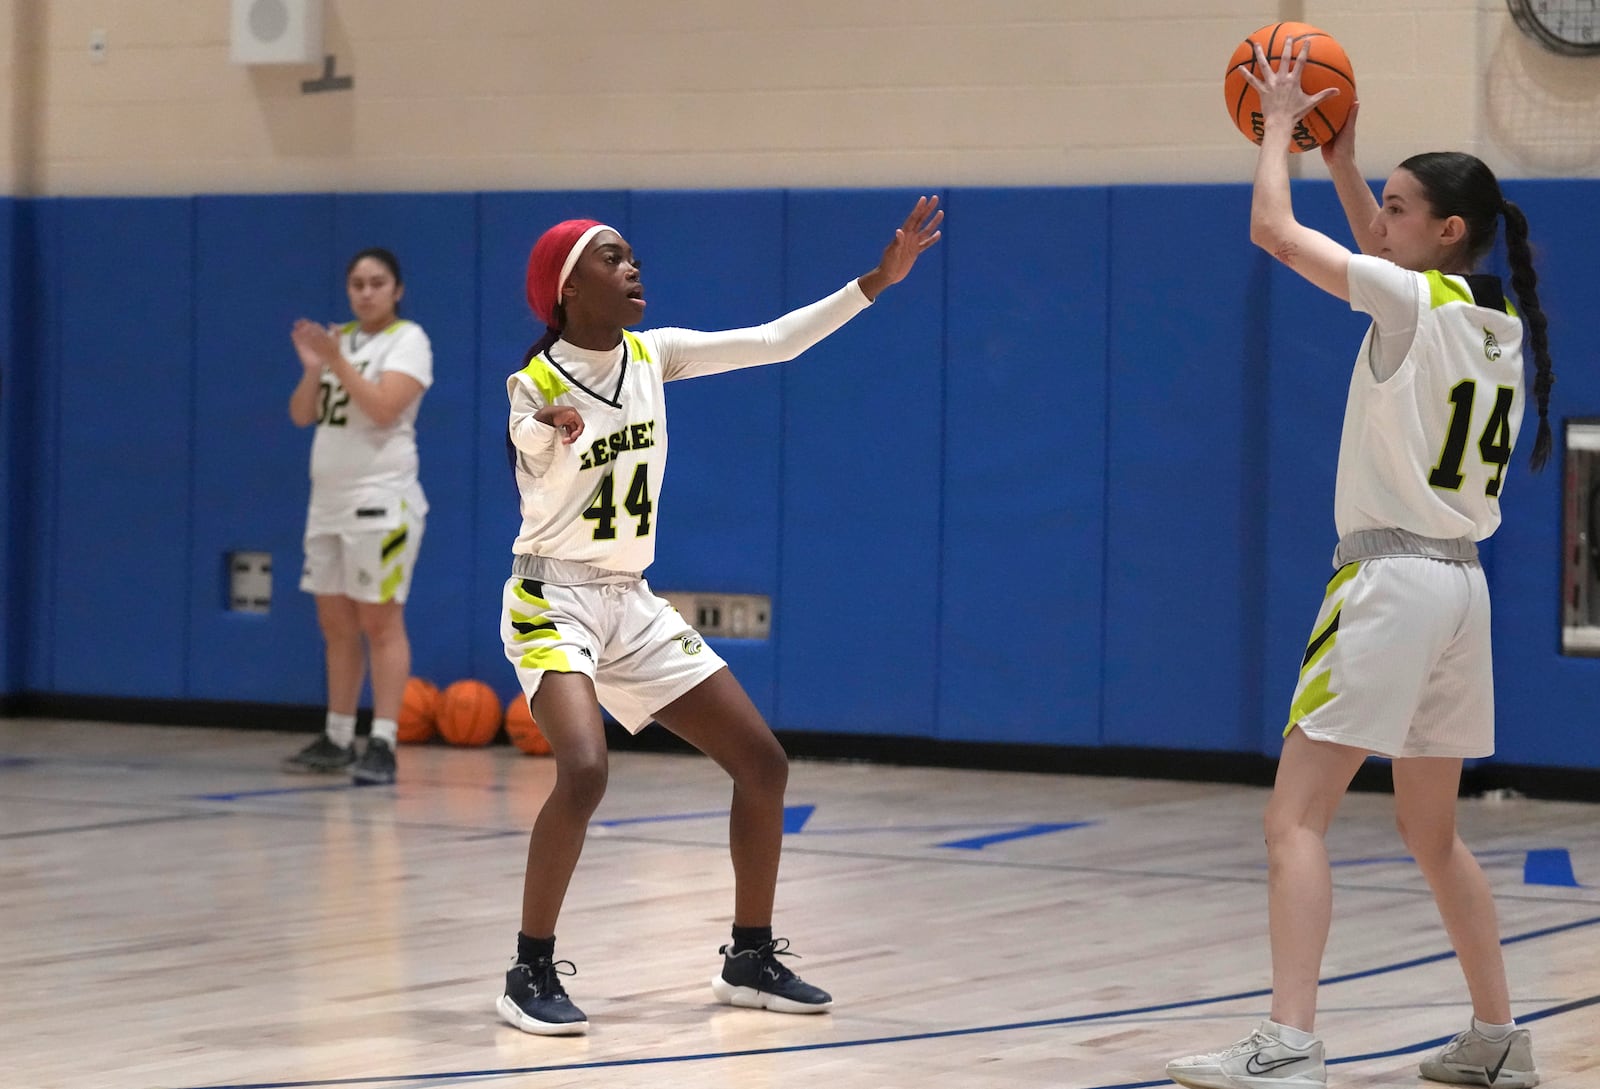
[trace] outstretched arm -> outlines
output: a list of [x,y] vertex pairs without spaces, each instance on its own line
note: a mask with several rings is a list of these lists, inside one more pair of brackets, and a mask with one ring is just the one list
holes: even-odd
[[1355,162],[1355,128],[1360,105],[1359,101],[1353,103],[1343,127],[1335,138],[1322,146],[1321,153],[1339,197],[1357,247],[1364,254],[1378,253],[1378,244],[1371,228],[1380,206],[1369,185]]
[[906,278],[920,255],[939,241],[944,213],[938,209],[938,197],[922,197],[888,244],[878,265],[835,293],[760,326],[713,332],[669,328],[653,331],[662,354],[663,374],[669,381],[791,360],[842,326],[872,302],[884,289]]
[[1245,70],[1244,75],[1260,94],[1265,125],[1254,181],[1250,237],[1252,242],[1322,289],[1342,299],[1349,299],[1348,274],[1350,251],[1327,236],[1299,223],[1293,212],[1288,171],[1289,145],[1294,126],[1319,102],[1337,92],[1331,88],[1309,97],[1301,87],[1301,73],[1310,46],[1304,46],[1294,55],[1295,38],[1287,39],[1278,70],[1273,69],[1258,44],[1255,48],[1257,64],[1263,75],[1258,77]]

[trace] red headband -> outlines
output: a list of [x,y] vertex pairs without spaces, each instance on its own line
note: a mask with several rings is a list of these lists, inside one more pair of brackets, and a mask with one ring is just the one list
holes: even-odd
[[528,260],[525,284],[527,300],[534,313],[549,326],[554,326],[554,309],[560,300],[560,293],[571,270],[588,239],[602,229],[610,229],[598,221],[586,219],[573,219],[559,223],[545,231],[533,246]]

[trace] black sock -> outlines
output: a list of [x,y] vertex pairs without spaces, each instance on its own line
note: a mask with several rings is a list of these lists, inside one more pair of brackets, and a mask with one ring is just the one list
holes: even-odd
[[555,940],[553,936],[546,938],[530,938],[519,931],[517,939],[517,963],[532,966],[538,958],[552,959]]
[[735,925],[732,928],[733,943],[730,952],[737,953],[758,948],[772,942],[772,929],[770,925],[762,927],[742,927]]

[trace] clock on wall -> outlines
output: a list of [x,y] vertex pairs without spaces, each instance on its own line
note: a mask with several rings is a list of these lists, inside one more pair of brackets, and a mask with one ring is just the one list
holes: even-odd
[[1585,56],[1600,55],[1600,0],[1507,0],[1512,18],[1519,29],[1548,50],[1567,55]]

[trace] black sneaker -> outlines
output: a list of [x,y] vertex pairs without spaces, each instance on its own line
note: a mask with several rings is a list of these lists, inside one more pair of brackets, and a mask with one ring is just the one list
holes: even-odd
[[712,987],[718,1001],[726,1005],[750,1008],[764,1008],[779,1013],[808,1014],[824,1012],[831,1008],[831,995],[821,989],[806,983],[776,959],[778,955],[799,956],[788,951],[788,939],[778,938],[758,947],[736,953],[727,944],[718,950],[725,958],[721,973],[712,979]]
[[352,778],[357,785],[394,784],[396,777],[396,756],[394,750],[387,741],[381,738],[370,738],[364,752],[352,767]]
[[344,770],[355,762],[356,754],[353,745],[346,747],[338,746],[324,734],[295,754],[281,762],[282,771],[294,773],[336,773]]
[[585,1035],[589,1026],[585,1014],[572,1003],[558,977],[577,974],[571,961],[554,961],[548,957],[537,957],[532,965],[516,963],[507,971],[505,993],[498,999],[497,1008],[502,1018],[509,1024],[525,1032],[538,1035]]

